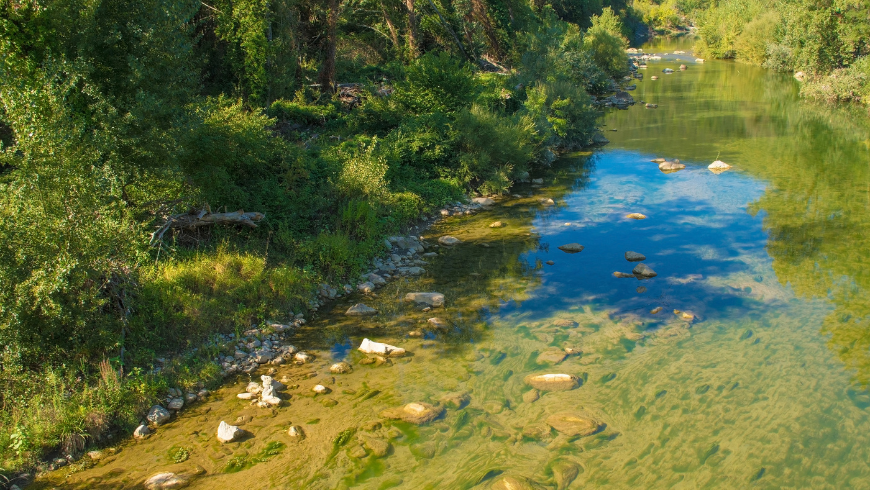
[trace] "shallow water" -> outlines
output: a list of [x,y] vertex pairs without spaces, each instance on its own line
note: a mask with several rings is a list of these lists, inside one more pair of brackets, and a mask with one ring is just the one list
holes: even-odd
[[[603,119],[611,143],[599,151],[568,156],[542,175],[544,186],[517,188],[518,195],[484,214],[441,221],[427,236],[430,242],[448,232],[464,242],[431,258],[425,277],[391,283],[372,298],[350,298],[309,323],[292,343],[316,352],[313,365],[280,367],[278,373],[295,379],[289,406],[264,411],[234,398],[248,380],[221,389],[143,442],[126,444],[120,453],[80,472],[57,471],[41,482],[43,488],[134,488],[152,474],[164,471],[197,474],[189,488],[487,488],[506,475],[524,476],[546,488],[557,488],[554,468],[567,461],[582,467],[570,488],[870,488],[870,397],[864,384],[870,377],[870,213],[870,129],[863,114],[799,102],[796,83],[788,77],[729,62],[694,63],[691,55],[672,55],[649,66],[633,97],[660,106],[609,112]],[[436,402],[447,392],[468,391],[471,403],[423,427],[383,420],[380,411],[415,401]],[[549,372],[576,374],[584,383],[572,391],[542,393],[536,402],[524,401],[526,375]],[[544,424],[550,414],[567,411],[583,413],[607,424],[598,434],[566,438]],[[353,349],[365,337],[405,347],[412,354],[387,366],[359,365],[363,355]],[[232,423],[241,415],[253,437],[238,444],[218,445],[213,434],[220,420]],[[446,294],[447,308],[426,312],[400,302],[406,292],[433,290]],[[629,250],[643,253],[658,276],[647,281],[614,278],[613,271],[630,272],[634,265],[622,257]],[[243,455],[253,458],[275,440],[288,445],[273,456],[235,473],[226,472],[228,461]],[[391,441],[387,457],[354,457],[358,439],[372,436]],[[348,319],[340,313],[357,300],[379,308],[382,314],[368,319]],[[407,335],[433,316],[444,318],[452,327],[417,339]],[[540,352],[568,347],[581,351],[556,365],[536,362]],[[651,158],[679,158],[688,168],[672,174],[661,173]],[[356,368],[350,375],[329,376],[328,365],[346,359]],[[176,445],[189,448],[190,460],[175,465],[166,454]],[[717,156],[735,167],[719,176],[705,169]],[[285,432],[290,425],[301,425],[308,437],[296,443]],[[555,247],[573,241],[586,246],[580,254],[565,254]],[[330,395],[314,397],[309,389],[319,382],[333,388]],[[664,76],[660,69],[686,63],[689,70]],[[692,312],[693,322],[683,321],[673,310]],[[649,216],[641,221],[624,218],[634,211]],[[543,207],[538,199],[552,197],[557,206]],[[507,223],[506,228],[488,228],[496,219]],[[661,46],[659,52],[689,47]]]

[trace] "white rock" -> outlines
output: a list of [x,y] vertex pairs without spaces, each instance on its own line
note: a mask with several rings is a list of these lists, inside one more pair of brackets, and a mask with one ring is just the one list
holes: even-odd
[[444,306],[445,297],[442,293],[432,292],[416,292],[412,293],[407,293],[404,299],[405,302],[411,302],[425,304],[432,307],[439,307]]
[[347,374],[352,372],[353,370],[352,366],[348,363],[343,361],[334,364],[330,366],[330,372],[333,374]]
[[187,477],[174,474],[176,473],[167,472],[154,475],[144,482],[144,487],[148,490],[166,490],[182,488],[188,485],[189,481]]
[[166,409],[159,405],[154,405],[149,411],[146,418],[150,423],[157,425],[162,425],[168,422],[171,416],[171,415]]
[[486,197],[479,197],[472,199],[473,202],[484,206],[491,206],[495,204],[495,201],[490,198]]
[[259,394],[262,390],[262,388],[259,383],[253,382],[253,381],[248,383],[246,387],[246,392],[253,395]]
[[318,394],[327,394],[331,391],[329,388],[319,384],[312,388],[312,391]]
[[369,354],[376,354],[391,357],[399,357],[404,356],[406,352],[405,349],[383,343],[375,342],[365,338],[358,349],[363,352]]
[[240,428],[236,426],[232,426],[223,421],[221,421],[218,428],[217,435],[218,440],[223,443],[231,442],[237,439],[241,436],[242,432]]
[[251,400],[254,398],[254,394],[246,392],[247,393],[241,393],[237,394],[237,398],[244,400]]
[[294,355],[294,360],[301,363],[308,363],[312,361],[312,356],[307,353],[303,352],[299,352]]
[[719,160],[716,160],[708,166],[708,169],[713,170],[718,170],[722,171],[730,169],[731,167],[730,165],[726,163]]
[[152,433],[146,424],[141,424],[134,430],[133,434],[134,438],[140,439],[144,438]]

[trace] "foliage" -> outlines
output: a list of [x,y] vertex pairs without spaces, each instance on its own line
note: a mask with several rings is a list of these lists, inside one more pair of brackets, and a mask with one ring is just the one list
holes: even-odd
[[470,67],[462,61],[442,52],[437,55],[427,54],[421,57],[413,64],[408,67],[405,81],[397,85],[397,90],[394,96],[400,105],[412,114],[439,112],[448,114],[456,112],[468,106],[477,95],[477,87]]
[[830,102],[862,102],[870,105],[870,57],[865,56],[860,58],[847,68],[836,69],[829,75],[811,79],[801,87],[801,93],[806,96]]

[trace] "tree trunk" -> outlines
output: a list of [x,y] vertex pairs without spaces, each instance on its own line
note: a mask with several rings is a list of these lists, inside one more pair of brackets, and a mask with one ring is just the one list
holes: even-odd
[[501,61],[503,57],[503,53],[499,41],[497,33],[488,16],[488,10],[483,0],[472,0],[472,7],[476,20],[482,24],[490,47],[490,54],[497,60]]
[[390,36],[396,50],[398,50],[400,46],[399,44],[398,31],[392,20],[388,14],[383,2],[381,4],[381,9],[386,23],[390,32]]
[[324,60],[319,75],[319,82],[321,86],[321,91],[330,93],[334,91],[335,67],[336,46],[337,42],[338,0],[329,0],[329,10],[327,20],[327,37],[324,56]]
[[207,208],[199,211],[194,210],[187,213],[183,213],[170,216],[168,220],[157,230],[152,235],[150,243],[152,245],[160,241],[165,233],[170,229],[194,229],[199,227],[217,224],[238,224],[254,228],[258,226],[254,223],[263,219],[265,215],[258,212],[246,212],[241,210],[227,213],[211,213]]
[[419,54],[418,50],[419,48],[418,44],[417,25],[416,15],[415,11],[414,0],[405,0],[406,7],[408,12],[408,40],[409,54],[411,58],[416,58]]

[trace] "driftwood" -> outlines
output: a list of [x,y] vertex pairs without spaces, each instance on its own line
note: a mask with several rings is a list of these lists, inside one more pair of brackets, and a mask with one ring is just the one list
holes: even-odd
[[166,222],[157,230],[151,236],[150,245],[153,245],[161,240],[164,234],[170,229],[194,229],[199,227],[217,224],[233,224],[242,225],[254,228],[258,225],[254,223],[261,220],[266,216],[262,213],[256,212],[246,212],[242,210],[226,213],[212,213],[207,208],[200,210],[193,210],[189,212],[170,216]]

